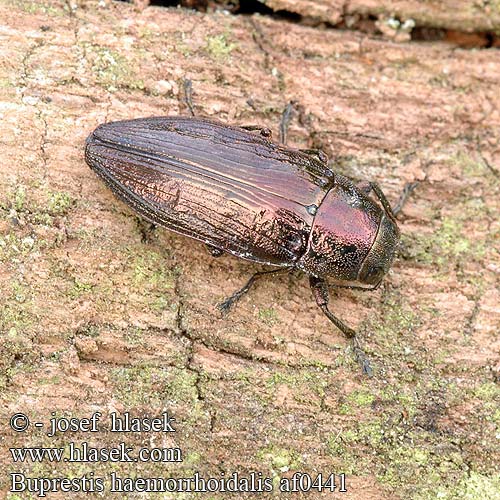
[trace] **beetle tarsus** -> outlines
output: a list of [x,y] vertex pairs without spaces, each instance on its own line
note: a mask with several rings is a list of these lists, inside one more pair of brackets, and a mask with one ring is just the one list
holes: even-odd
[[233,306],[245,292],[242,292],[243,289],[236,292],[221,303],[217,305],[218,310],[219,309],[223,316],[227,315]]
[[401,211],[408,199],[419,183],[418,181],[413,181],[415,182],[410,182],[406,183],[399,198],[398,202],[393,209],[393,213],[397,216]]
[[281,268],[268,271],[263,271],[257,272],[253,275],[250,278],[244,286],[240,289],[234,293],[224,301],[216,306],[224,315],[228,313],[235,303],[239,301],[242,296],[247,293],[257,279],[272,274],[276,274],[291,271],[287,268]]
[[352,338],[352,346],[353,352],[357,362],[361,366],[363,374],[369,377],[373,377],[373,370],[370,362],[364,351],[360,345],[357,336]]
[[373,371],[366,355],[360,345],[355,331],[344,323],[331,312],[328,307],[329,295],[326,281],[322,279],[310,276],[310,285],[317,304],[330,321],[351,341],[353,352],[356,360],[361,367],[364,374],[370,377],[373,375]]
[[253,275],[242,288],[238,290],[225,300],[221,303],[217,305],[218,308],[221,312],[224,315],[228,314],[234,304],[238,302],[243,295],[247,293],[255,281],[257,279],[265,272],[258,272]]

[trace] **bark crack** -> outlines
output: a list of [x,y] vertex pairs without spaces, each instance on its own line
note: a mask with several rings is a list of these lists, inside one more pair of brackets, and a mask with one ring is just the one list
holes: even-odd
[[46,149],[48,133],[48,124],[43,112],[38,105],[36,106],[37,112],[37,116],[42,123],[42,127],[41,136],[39,147],[40,156],[42,161],[43,169],[43,179],[45,179],[47,175],[48,155]]
[[22,71],[20,76],[21,96],[22,100],[24,100],[26,96],[26,90],[28,86],[28,80],[30,76],[29,65],[30,60],[38,49],[44,45],[44,40],[39,40],[28,48],[21,62],[22,67]]
[[[415,15],[417,11],[403,12],[399,13],[389,9],[374,7],[368,9],[352,7],[350,0],[346,0],[338,8],[333,16],[309,13],[299,8],[294,9],[294,2],[277,2],[275,6],[269,5],[263,0],[247,4],[243,2],[237,2],[235,7],[227,9],[228,4],[219,0],[214,2],[216,9],[217,4],[221,4],[235,16],[246,16],[253,20],[250,16],[259,15],[263,17],[318,29],[356,32],[371,38],[380,38],[383,34],[384,29],[377,25],[377,21],[385,21],[392,20],[399,24],[390,32],[394,38],[401,34],[410,42],[447,40],[451,45],[467,49],[488,48],[496,46],[499,38],[491,22],[486,23],[484,15],[482,20],[470,18],[463,23],[473,23],[472,29],[462,28],[453,16],[446,18]],[[202,1],[197,7],[196,3],[190,3],[189,7],[203,12],[207,11],[206,4]],[[155,5],[173,6],[171,1],[156,1]],[[413,22],[413,26],[405,27],[403,21],[409,19]],[[390,41],[391,35],[386,34],[386,38]],[[181,7],[186,2],[177,2]]]
[[39,40],[29,47],[21,61],[22,68],[20,78],[20,90],[21,100],[24,105],[34,106],[36,118],[41,122],[40,139],[38,147],[38,151],[42,162],[43,170],[42,179],[46,178],[47,171],[48,155],[46,149],[48,133],[48,123],[44,115],[43,109],[41,107],[41,101],[39,97],[30,97],[27,93],[31,71],[30,70],[30,63],[31,59],[39,48],[43,47],[45,43],[44,40]]

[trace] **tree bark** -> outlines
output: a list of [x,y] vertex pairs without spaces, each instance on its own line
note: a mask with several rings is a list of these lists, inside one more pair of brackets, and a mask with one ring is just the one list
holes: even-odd
[[[139,10],[125,3],[0,1],[0,292],[0,396],[2,403],[2,492],[10,488],[8,473],[22,470],[31,476],[80,476],[91,471],[109,481],[110,474],[144,477],[188,477],[198,471],[203,477],[260,472],[274,482],[275,495],[281,479],[297,473],[347,474],[347,499],[432,497],[438,491],[447,499],[472,490],[482,499],[498,491],[499,309],[500,60],[497,49],[465,50],[442,43],[399,43],[354,31],[314,28],[261,15],[239,16],[155,7]],[[376,372],[371,380],[362,376],[347,343],[316,307],[304,275],[289,275],[258,283],[229,316],[221,318],[215,305],[242,285],[257,267],[229,256],[213,259],[203,245],[160,229],[152,232],[109,192],[86,165],[83,157],[84,139],[100,122],[145,116],[189,114],[185,96],[186,81],[191,81],[194,113],[229,123],[270,127],[277,138],[282,112],[290,101],[295,103],[287,141],[291,147],[324,149],[334,170],[360,180],[377,181],[394,205],[407,182],[420,182],[400,216],[402,243],[393,269],[375,293],[332,289],[331,310],[356,330]],[[14,463],[7,446],[65,447],[71,441],[98,446],[181,447],[183,463],[84,463]],[[176,433],[113,433],[108,430],[110,413],[157,416],[166,410],[175,417]],[[99,432],[60,433],[50,438],[33,425],[55,416],[85,418],[102,412]],[[498,17],[462,18],[461,2],[446,25],[465,31],[497,28]],[[424,19],[428,12],[416,3],[397,2],[400,18]],[[16,411],[28,415],[33,424],[18,434],[6,426]],[[331,491],[314,491],[308,498],[331,498]],[[242,493],[220,493],[223,498],[246,498]]]

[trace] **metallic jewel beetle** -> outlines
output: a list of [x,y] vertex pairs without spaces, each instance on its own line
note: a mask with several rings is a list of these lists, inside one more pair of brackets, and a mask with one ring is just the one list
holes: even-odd
[[[356,185],[350,180],[330,170],[325,153],[289,149],[270,140],[268,129],[262,129],[260,134],[239,127],[229,126],[206,119],[175,117],[153,117],[107,123],[99,126],[87,139],[85,153],[87,163],[100,176],[116,195],[149,221],[207,244],[215,256],[225,252],[244,259],[286,270],[299,269],[309,275],[316,302],[330,320],[347,336],[353,339],[355,351],[366,372],[370,371],[357,344],[355,333],[328,310],[327,278],[331,285],[376,289],[391,265],[400,235],[393,211],[377,184]],[[220,306],[225,311],[246,292],[256,278],[275,271],[259,272],[242,288]],[[379,203],[369,196],[372,190]]]

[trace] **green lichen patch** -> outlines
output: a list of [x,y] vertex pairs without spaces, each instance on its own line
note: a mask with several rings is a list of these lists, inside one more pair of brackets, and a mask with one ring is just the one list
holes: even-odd
[[10,265],[19,263],[25,259],[28,255],[37,250],[38,245],[36,240],[30,235],[25,236],[12,233],[0,236],[0,262],[9,263]]
[[5,198],[1,203],[1,207],[7,212],[8,211],[11,218],[19,219],[23,223],[28,223],[41,226],[54,226],[54,221],[58,218],[68,215],[70,211],[76,204],[75,198],[69,193],[65,191],[56,191],[40,185],[37,181],[26,184],[20,182],[16,182],[7,190]]
[[33,295],[31,290],[26,286],[15,280],[11,285],[8,291],[3,293],[2,305],[0,307],[0,331],[9,333],[12,336],[29,331],[35,320],[33,313]]
[[272,308],[263,308],[259,310],[258,314],[259,320],[269,326],[279,323],[279,318],[277,312]]
[[[7,389],[12,379],[18,374],[25,374],[35,369],[37,359],[30,336],[18,329],[20,325],[17,322],[16,326],[12,326],[2,337],[0,344],[0,391]],[[2,311],[0,309],[0,316]]]
[[[334,462],[347,473],[361,475],[369,472],[374,473],[380,482],[410,498],[437,498],[431,496],[437,487],[451,488],[460,481],[467,469],[462,457],[455,447],[442,448],[442,439],[431,432],[411,428],[404,424],[399,424],[391,419],[372,419],[358,423],[346,430],[332,434],[328,441],[328,448]],[[415,489],[419,490],[421,496],[411,494]]]
[[402,239],[407,250],[408,256],[423,264],[434,265],[441,269],[451,266],[459,259],[469,259],[482,260],[486,253],[487,241],[475,238],[468,235],[462,217],[444,217],[438,227],[433,233],[423,234],[403,235]]
[[65,215],[75,203],[75,201],[69,193],[65,192],[56,191],[54,192],[50,192],[48,198],[47,209],[50,215],[58,216],[59,215]]
[[117,368],[112,371],[112,380],[114,387],[114,395],[129,408],[145,408],[165,405],[169,406],[182,404],[197,405],[197,390],[196,385],[197,375],[187,370],[168,366],[159,366],[143,364],[137,366]]
[[498,180],[493,176],[491,170],[487,166],[484,159],[470,155],[466,150],[460,150],[449,159],[449,163],[452,165],[457,165],[463,173],[465,177],[472,180],[484,177],[489,178],[489,181],[498,184]]
[[0,89],[4,89],[9,88],[14,86],[13,82],[8,78],[2,77],[0,77]]
[[42,14],[52,16],[61,16],[65,14],[64,4],[61,4],[60,8],[55,6],[51,3],[28,0],[9,0],[5,3],[12,5],[29,14]]
[[483,401],[492,401],[496,400],[500,405],[500,387],[496,384],[492,382],[486,382],[476,387],[473,391],[473,394],[478,398]]
[[369,391],[365,389],[353,390],[347,397],[347,400],[352,403],[359,407],[367,407],[371,405],[375,400],[375,396]]
[[414,357],[411,351],[411,339],[414,337],[415,331],[423,322],[422,313],[418,313],[408,306],[401,295],[398,292],[395,291],[385,294],[381,304],[378,305],[379,309],[377,316],[369,319],[364,329],[371,335],[377,346],[376,350],[379,352],[384,352],[383,359],[391,359],[394,357],[401,360],[407,357]]
[[127,58],[115,50],[108,47],[92,44],[84,44],[84,49],[91,66],[91,70],[95,77],[97,83],[105,88],[109,91],[115,91],[120,88],[127,88],[133,90],[144,88],[144,82],[138,78],[130,63]]
[[427,491],[426,494],[417,494],[415,498],[419,500],[441,499],[446,500],[498,500],[500,489],[500,474],[489,476],[472,471],[462,475],[457,484],[449,484],[445,486],[436,485],[436,491]]
[[237,44],[229,41],[229,38],[227,34],[221,34],[219,35],[215,35],[207,36],[206,41],[206,49],[209,55],[213,58],[217,60],[224,60],[228,58],[231,54],[233,50],[237,47]]
[[[488,498],[498,481],[495,461],[494,442],[498,437],[494,422],[496,409],[500,398],[499,392],[493,383],[487,382],[474,388],[465,383],[461,385],[451,384],[447,380],[431,378],[427,383],[422,380],[413,389],[405,382],[394,381],[390,387],[363,389],[356,389],[344,397],[344,406],[350,410],[341,414],[350,415],[350,421],[340,421],[338,430],[331,433],[327,440],[327,448],[337,468],[353,475],[374,474],[382,485],[406,498],[426,499],[437,498]],[[457,412],[468,422],[467,431],[457,433],[451,442],[447,433],[452,416]],[[478,406],[478,397],[485,400]],[[365,407],[364,413],[360,413],[359,409]]]
[[71,299],[75,299],[79,298],[83,295],[91,292],[94,287],[93,283],[89,283],[82,281],[75,276],[73,284],[68,291],[68,295]]
[[6,388],[9,382],[15,374],[24,371],[32,365],[37,357],[32,347],[31,333],[36,324],[37,317],[34,303],[32,290],[24,284],[18,281],[13,281],[8,290],[2,290],[2,302],[0,306],[0,330],[1,334],[0,341],[0,389]]
[[158,314],[171,307],[175,282],[178,276],[181,272],[179,268],[170,266],[164,254],[154,250],[138,250],[130,252],[127,258],[127,265],[125,268],[126,275],[130,276],[130,284],[131,290],[140,295],[141,298],[138,303],[144,302],[150,309]]
[[26,197],[26,187],[23,185],[17,185],[13,193],[11,198],[12,200],[12,205],[15,210],[19,212],[19,211],[23,211],[24,207],[25,207]]
[[290,396],[296,403],[320,406],[328,383],[327,371],[320,368],[304,367],[304,368],[291,370],[285,369],[279,371],[275,371],[266,381],[266,386],[275,393],[270,393],[274,399],[278,390],[279,391],[281,386],[286,386],[290,391]]
[[128,345],[134,347],[140,346],[144,341],[144,333],[141,329],[137,328],[130,328],[124,332],[124,338]]
[[274,473],[286,472],[291,469],[300,469],[301,459],[300,454],[294,450],[284,448],[272,445],[270,445],[258,451],[257,455],[257,459],[271,469]]

